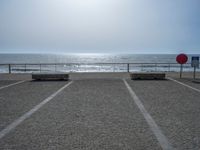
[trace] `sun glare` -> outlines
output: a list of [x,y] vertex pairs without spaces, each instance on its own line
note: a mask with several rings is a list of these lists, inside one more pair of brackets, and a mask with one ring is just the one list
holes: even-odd
[[101,1],[99,0],[70,0],[70,4],[80,7],[94,7],[98,6],[98,3],[99,5]]

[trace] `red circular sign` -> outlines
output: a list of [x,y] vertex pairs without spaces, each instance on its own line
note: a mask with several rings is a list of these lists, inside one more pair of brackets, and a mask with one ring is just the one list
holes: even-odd
[[176,57],[176,61],[180,64],[185,64],[188,60],[188,56],[185,54],[180,54]]

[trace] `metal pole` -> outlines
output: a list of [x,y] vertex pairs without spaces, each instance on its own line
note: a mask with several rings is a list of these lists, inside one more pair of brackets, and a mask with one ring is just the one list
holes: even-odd
[[193,78],[195,81],[196,77],[196,67],[194,65],[194,71]]
[[141,64],[141,71],[143,71],[143,64]]
[[41,63],[40,65],[40,73],[41,71]]
[[130,72],[129,69],[129,62],[127,65],[127,72],[129,73]]
[[180,69],[180,78],[182,78],[183,65],[184,64],[181,64]]
[[157,72],[157,63],[155,63],[155,72]]
[[8,68],[9,66],[9,74],[11,74],[11,64],[9,64]]
[[26,68],[26,63],[25,66],[25,73],[27,69]]

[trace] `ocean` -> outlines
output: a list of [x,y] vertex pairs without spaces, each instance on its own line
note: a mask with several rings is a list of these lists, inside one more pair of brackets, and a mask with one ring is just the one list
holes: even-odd
[[[136,63],[129,66],[130,71],[171,71],[180,71],[180,64],[171,64],[176,62],[176,54],[0,54],[0,64],[11,64],[11,71],[17,73],[21,73],[25,72],[29,73],[36,72],[90,72],[127,72],[127,64],[114,64],[117,63]],[[0,73],[4,73],[8,72],[8,65],[0,65]],[[193,70],[192,69],[189,64],[185,65],[185,70],[189,71]],[[192,55],[188,55],[188,63],[190,63]],[[107,63],[114,63],[112,64],[105,64]],[[200,56],[195,54],[194,56]],[[60,65],[54,65],[58,63]],[[50,63],[52,65],[47,65]],[[150,64],[143,64],[148,63]]]

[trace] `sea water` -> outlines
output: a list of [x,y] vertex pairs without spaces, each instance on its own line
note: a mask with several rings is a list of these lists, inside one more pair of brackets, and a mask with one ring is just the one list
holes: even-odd
[[[134,63],[129,65],[129,71],[151,71],[149,72],[156,71],[179,71],[180,65],[176,63],[176,54],[89,54],[85,54],[0,54],[0,64],[6,64],[4,65],[0,65],[0,73],[4,73],[8,72],[8,64],[12,64],[11,67],[12,72],[16,72],[20,73],[25,72],[31,73],[32,72],[63,72],[127,72],[127,63]],[[192,69],[189,64],[185,65],[185,70],[189,71],[193,70]],[[190,63],[192,55],[189,55],[188,63]],[[125,64],[119,64],[123,62]],[[199,56],[198,54],[194,56]]]

